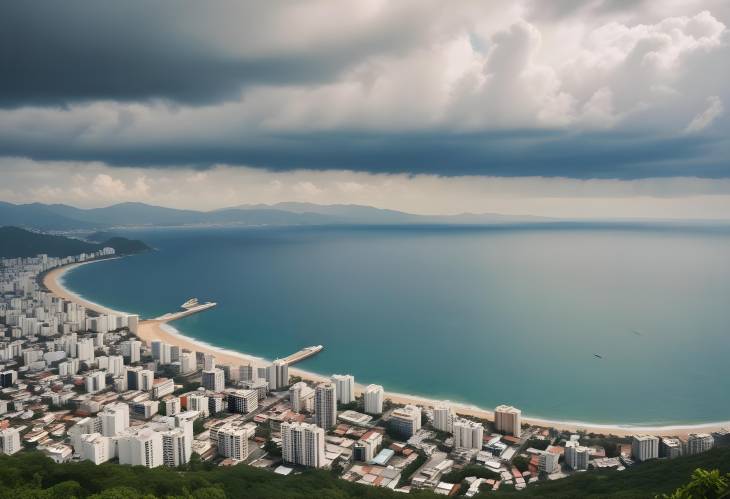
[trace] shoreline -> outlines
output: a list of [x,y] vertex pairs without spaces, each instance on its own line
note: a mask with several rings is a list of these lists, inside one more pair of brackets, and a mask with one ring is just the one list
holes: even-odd
[[[608,424],[553,420],[523,415],[522,422],[534,426],[573,432],[580,430],[585,432],[623,437],[638,434],[673,436],[686,438],[688,434],[703,432],[710,433],[730,426],[730,421],[723,422],[675,424],[663,426],[644,426],[633,424]],[[236,365],[247,363],[257,365],[267,363],[266,359],[248,354],[215,346],[184,335],[165,320],[155,319],[148,319],[139,321],[137,336],[148,344],[155,339],[191,351],[207,353],[214,355],[218,364]],[[42,283],[55,296],[74,302],[98,313],[105,314],[127,314],[88,300],[64,287],[62,281],[65,273],[79,266],[105,260],[93,260],[53,268],[43,276]],[[397,404],[413,404],[430,407],[445,401],[421,396],[385,391],[383,399],[388,399]],[[494,412],[471,404],[448,401],[456,414],[494,421]],[[330,377],[290,366],[289,373],[311,382],[329,381]],[[366,385],[355,383],[355,395],[361,395]]]

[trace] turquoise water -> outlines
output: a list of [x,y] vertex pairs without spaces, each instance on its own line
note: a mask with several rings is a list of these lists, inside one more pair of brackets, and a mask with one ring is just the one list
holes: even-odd
[[340,227],[143,230],[123,234],[141,238],[159,251],[77,268],[66,276],[67,287],[96,302],[149,317],[173,310],[189,297],[218,301],[218,308],[173,323],[186,335],[220,346],[270,358],[287,355],[304,346],[323,344],[325,351],[299,365],[322,374],[353,373],[359,383],[380,383],[390,390],[472,403],[488,408],[504,402],[520,407],[525,414],[560,420],[653,425],[730,421],[730,230],[653,229],[646,227],[563,225],[546,227],[457,228],[439,227]]

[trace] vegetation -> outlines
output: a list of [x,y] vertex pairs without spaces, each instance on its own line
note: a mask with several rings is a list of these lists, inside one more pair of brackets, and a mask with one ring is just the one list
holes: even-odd
[[[609,470],[580,473],[564,479],[533,484],[521,491],[509,490],[504,487],[500,488],[500,495],[512,495],[522,498],[528,497],[611,498],[649,498],[664,494],[672,494],[675,490],[684,485],[697,469],[713,470],[717,469],[720,474],[730,472],[730,448],[715,448],[708,452],[693,456],[688,456],[667,460],[654,460],[638,464],[624,471]],[[670,496],[673,499],[683,499],[687,497],[706,497],[701,495],[695,496]],[[489,493],[479,497],[493,497],[495,493]],[[715,497],[707,494],[708,498]]]
[[550,445],[550,441],[546,439],[539,439],[533,438],[528,440],[527,444],[527,448],[534,448],[540,450],[546,450],[549,445]]
[[426,463],[428,459],[425,453],[419,450],[417,458],[402,470],[401,474],[401,478],[398,484],[398,487],[402,486],[410,481],[411,477],[422,465]]
[[718,470],[714,470],[710,471],[701,469],[696,469],[693,474],[691,481],[687,484],[679,488],[670,494],[661,496],[664,499],[681,499],[704,498],[709,499],[730,497],[730,473],[723,476]]
[[97,251],[105,247],[113,247],[118,254],[128,254],[146,251],[150,249],[145,243],[137,240],[131,240],[119,237],[115,237],[100,243],[93,243],[66,237],[32,232],[16,227],[0,227],[0,240],[4,241],[0,248],[0,257],[29,257],[41,254],[57,257],[93,252]]
[[528,471],[530,459],[527,457],[520,455],[513,457],[512,464],[521,472]]
[[441,480],[450,483],[461,483],[466,477],[473,477],[489,479],[500,479],[500,475],[497,473],[483,466],[475,465],[468,465],[460,469],[455,469],[443,476]]
[[[364,499],[401,498],[400,494],[387,489],[366,486],[352,483],[334,477],[326,470],[309,470],[297,475],[285,477],[244,465],[229,467],[216,467],[198,460],[192,465],[182,469],[132,467],[113,464],[95,465],[89,462],[56,464],[36,451],[12,456],[0,456],[0,499],[28,498],[45,499],[66,498],[119,499],[152,499],[156,498],[177,499],[218,499],[243,497],[253,499],[265,498],[302,499],[316,497],[332,499],[360,498]],[[418,499],[437,497],[428,491],[409,496]]]

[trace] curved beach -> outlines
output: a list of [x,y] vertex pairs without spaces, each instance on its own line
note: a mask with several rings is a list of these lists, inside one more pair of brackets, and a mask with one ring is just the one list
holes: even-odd
[[[565,431],[583,431],[601,434],[611,434],[621,436],[637,434],[667,435],[685,437],[690,433],[715,431],[730,426],[730,421],[690,425],[646,426],[611,424],[597,424],[573,421],[559,421],[523,416],[522,421],[531,425],[554,428]],[[217,347],[180,334],[176,329],[168,325],[168,321],[157,319],[140,320],[138,331],[138,337],[148,343],[156,339],[187,350],[213,354],[219,364],[236,365],[247,363],[262,364],[266,361],[260,357]],[[63,274],[78,266],[95,262],[91,261],[58,267],[46,273],[43,279],[43,285],[56,296],[103,314],[119,314],[123,313],[90,301],[65,288],[62,283]],[[390,392],[385,392],[385,397],[396,403],[432,406],[442,401],[419,396]],[[493,412],[472,405],[452,402],[451,405],[458,414],[479,418],[493,420]],[[329,377],[292,367],[289,373],[314,382],[329,380]],[[356,393],[360,394],[365,386],[361,384],[356,384]]]

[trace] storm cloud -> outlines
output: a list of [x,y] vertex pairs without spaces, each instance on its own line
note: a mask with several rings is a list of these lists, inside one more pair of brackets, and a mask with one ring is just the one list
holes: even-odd
[[730,118],[730,6],[719,0],[636,2],[598,0],[583,2],[493,1],[313,2],[99,2],[72,0],[61,2],[18,2],[2,5],[0,24],[0,156],[27,158],[38,161],[96,161],[118,166],[210,168],[220,163],[273,170],[347,170],[380,173],[637,179],[659,177],[730,178]]

